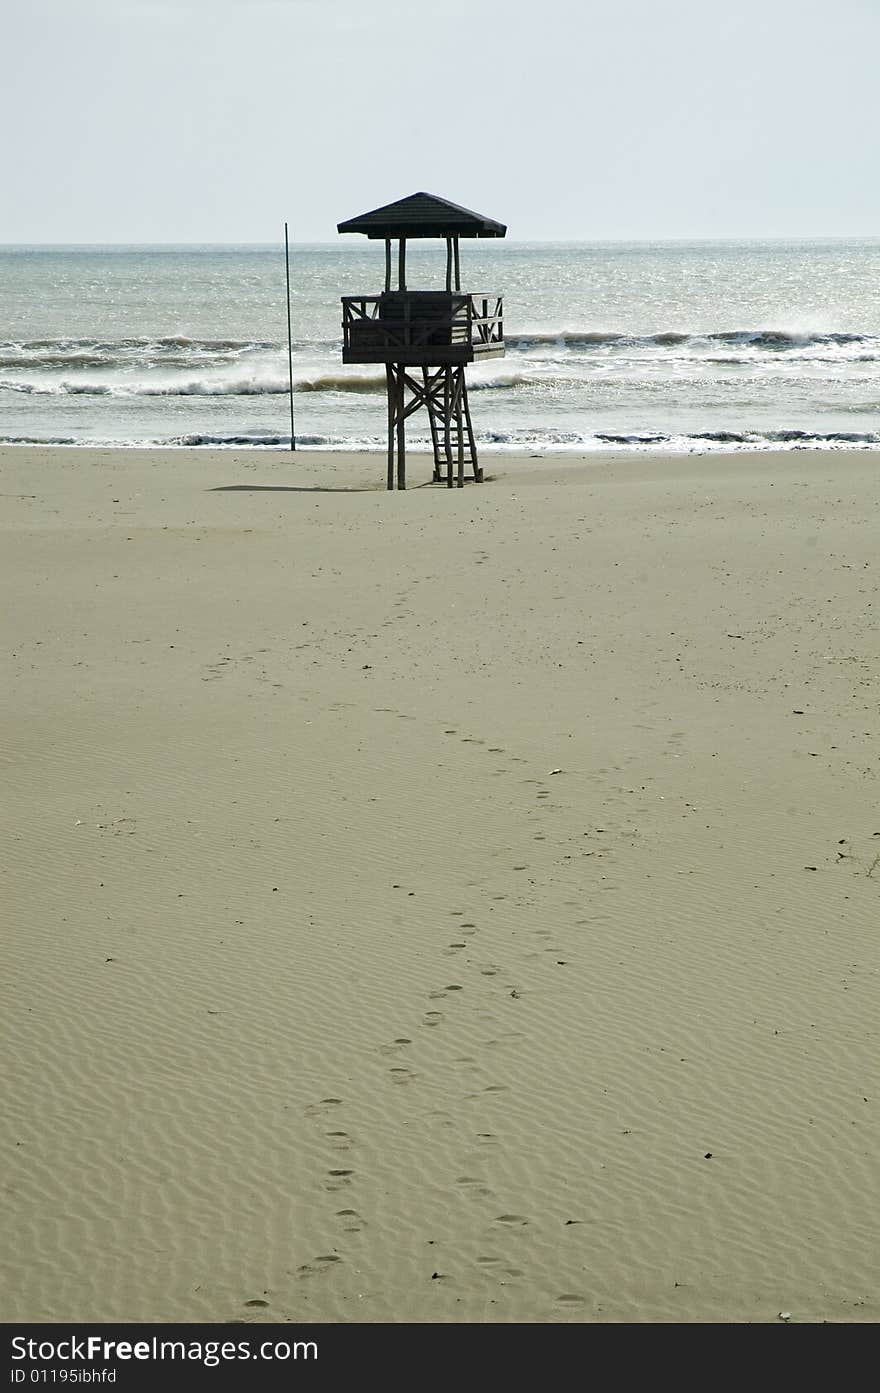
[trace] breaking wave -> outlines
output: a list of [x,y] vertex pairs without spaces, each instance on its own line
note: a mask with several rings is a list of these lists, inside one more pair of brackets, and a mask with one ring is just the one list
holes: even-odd
[[797,429],[764,431],[704,431],[673,433],[639,431],[631,432],[527,431],[489,431],[477,435],[478,442],[511,450],[544,449],[551,453],[560,450],[589,452],[608,448],[691,453],[729,448],[754,451],[777,449],[874,449],[880,446],[880,432],[816,432]]
[[[287,395],[289,388],[288,378],[283,375],[248,376],[235,377],[224,376],[154,382],[121,378],[111,381],[67,379],[32,381],[0,378],[0,389],[27,395],[63,396],[67,395],[124,397],[253,396]],[[328,373],[293,380],[296,393],[383,394],[386,386],[385,376],[347,375],[343,373]],[[525,386],[547,386],[550,381],[546,376],[513,371],[498,373],[489,378],[475,378],[468,383],[469,391],[502,390]]]
[[380,375],[362,376],[329,373],[310,378],[294,379],[294,391],[315,393],[328,392],[366,393],[380,393],[385,391],[386,381],[384,373]]
[[222,380],[200,379],[186,381],[155,383],[119,380],[111,381],[80,381],[63,379],[58,381],[28,382],[0,379],[0,389],[30,395],[64,396],[163,397],[208,396],[258,396],[288,394],[288,380],[280,378],[273,380],[260,380],[253,378],[238,380]]
[[74,437],[64,436],[50,436],[4,435],[0,434],[0,445],[35,445],[48,446],[59,445],[72,446],[80,444],[84,445],[89,442],[77,441]]
[[[660,432],[587,432],[550,429],[538,430],[486,430],[475,433],[478,445],[487,452],[526,453],[538,458],[566,453],[593,454],[612,449],[627,452],[666,454],[736,451],[877,449],[880,445],[880,432],[810,431],[796,429],[743,432],[730,431]],[[102,448],[290,448],[289,432],[256,431],[190,432],[177,435],[130,439],[103,437],[78,438],[56,435],[0,435],[0,446],[61,446]],[[296,433],[296,446],[310,449],[353,452],[371,451],[384,452],[385,442],[379,435]],[[429,452],[432,444],[427,436],[414,434],[407,443],[412,451]]]
[[177,335],[173,336],[112,339],[76,338],[43,339],[20,341],[6,340],[0,341],[0,362],[26,360],[34,365],[59,359],[69,362],[79,355],[94,357],[103,362],[118,355],[132,356],[137,355],[146,360],[159,357],[166,361],[168,354],[181,353],[188,354],[197,353],[222,354],[277,349],[279,345],[270,341],[226,338],[210,339],[197,339]]
[[713,343],[776,351],[821,347],[872,344],[880,348],[880,340],[876,336],[852,333],[798,333],[779,330],[761,329],[686,333],[674,331],[667,331],[645,335],[633,335],[611,331],[544,331],[532,333],[520,332],[506,336],[507,347],[516,350],[526,350],[543,346],[555,346],[570,349],[587,349],[599,347],[638,347],[653,348],[676,347],[690,344],[696,346]]

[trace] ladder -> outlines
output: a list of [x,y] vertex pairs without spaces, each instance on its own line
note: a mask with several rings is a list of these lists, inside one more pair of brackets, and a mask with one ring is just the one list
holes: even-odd
[[445,482],[449,488],[456,482],[462,488],[466,467],[476,482],[481,482],[483,475],[479,466],[468,401],[464,368],[447,366],[441,369],[430,379],[427,367],[423,369],[423,399],[428,411],[434,458],[433,482]]

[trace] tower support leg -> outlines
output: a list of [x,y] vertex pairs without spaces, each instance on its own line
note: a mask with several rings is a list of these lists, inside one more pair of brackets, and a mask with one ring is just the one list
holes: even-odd
[[387,473],[387,490],[393,490],[395,486],[399,489],[406,489],[405,466],[405,416],[410,413],[405,409],[404,402],[406,376],[404,366],[388,364],[386,369],[387,416],[388,420]]
[[387,489],[405,489],[405,420],[424,406],[428,413],[433,453],[433,482],[445,482],[448,488],[464,486],[466,465],[470,465],[475,482],[482,482],[483,474],[479,466],[468,400],[464,365],[447,365],[434,369],[422,367],[420,381],[401,364],[387,364],[386,369],[388,436],[387,463]]
[[403,366],[398,366],[397,375],[398,383],[397,406],[397,486],[399,490],[406,488],[405,465],[405,419],[404,400],[405,374]]
[[445,463],[446,468],[445,475],[447,486],[451,488],[453,484],[452,471],[451,427],[452,415],[452,368],[447,366],[444,371],[443,422]]
[[394,371],[393,366],[387,365],[386,371],[387,412],[388,422],[387,473],[387,490],[394,490],[394,447],[395,415],[394,407],[396,390]]

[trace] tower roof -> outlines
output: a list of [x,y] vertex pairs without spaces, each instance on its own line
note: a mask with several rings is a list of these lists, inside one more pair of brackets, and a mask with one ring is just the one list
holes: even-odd
[[356,232],[365,234],[369,238],[420,238],[456,236],[465,237],[504,237],[507,229],[505,225],[434,195],[424,192],[419,192],[338,224],[338,233]]

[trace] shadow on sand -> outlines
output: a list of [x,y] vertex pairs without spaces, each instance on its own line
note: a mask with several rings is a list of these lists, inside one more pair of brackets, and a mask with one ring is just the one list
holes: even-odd
[[251,492],[266,491],[272,492],[323,493],[351,493],[374,492],[377,488],[334,487],[317,485],[307,486],[238,484],[212,487],[206,491],[214,492],[237,491]]
[[[317,485],[276,485],[237,484],[211,487],[208,491],[213,492],[239,491],[246,492],[284,492],[309,493],[353,494],[386,491],[384,484],[362,487],[337,487]],[[408,491],[414,491],[418,489],[440,487],[437,481],[429,479],[422,482],[408,485]],[[485,475],[485,482],[496,476]]]

